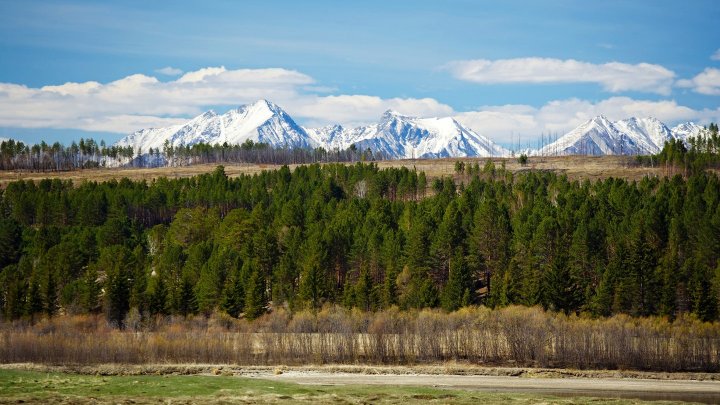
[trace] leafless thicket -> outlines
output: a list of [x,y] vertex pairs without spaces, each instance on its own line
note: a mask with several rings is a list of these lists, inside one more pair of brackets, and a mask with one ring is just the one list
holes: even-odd
[[247,365],[348,363],[387,364],[410,364],[461,361],[479,364],[578,368],[625,369],[676,371],[685,370],[716,371],[720,369],[720,323],[704,323],[685,316],[672,322],[661,318],[633,318],[621,316],[605,319],[587,319],[546,312],[536,308],[512,307],[496,310],[484,308],[466,308],[449,314],[438,310],[404,311],[393,309],[374,314],[329,307],[317,313],[301,312],[292,315],[280,310],[253,322],[240,321],[221,315],[185,319],[163,318],[131,323],[132,327],[122,331],[108,327],[102,317],[60,317],[30,325],[4,323],[0,332],[0,363],[33,362],[50,364],[151,363],[214,363]]

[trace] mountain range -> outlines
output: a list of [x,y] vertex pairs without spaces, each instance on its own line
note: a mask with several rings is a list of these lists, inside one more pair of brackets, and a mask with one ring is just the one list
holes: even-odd
[[[306,128],[299,125],[282,108],[265,99],[220,114],[210,110],[183,124],[160,128],[141,129],[119,140],[117,146],[131,146],[145,154],[151,149],[162,149],[166,143],[177,146],[201,143],[216,144],[241,144],[247,141],[267,143],[275,147],[345,149],[353,145],[362,150],[368,148],[386,158],[393,159],[413,158],[510,156],[512,152],[486,137],[461,124],[452,117],[436,118],[421,118],[406,116],[391,110],[386,111],[375,124],[353,128],[334,125],[318,128]],[[633,118],[612,122],[602,115],[589,120],[551,143],[536,150],[526,151],[531,155],[569,155],[573,154],[594,155],[628,155],[658,153],[666,141],[674,138],[683,140],[700,132],[701,126],[688,122],[671,129],[655,118]]]
[[537,150],[531,152],[531,154],[547,156],[564,155],[638,155],[656,154],[661,151],[665,142],[674,139],[684,140],[690,136],[697,136],[704,127],[688,122],[679,125],[671,129],[654,117],[642,118],[630,118],[612,122],[604,116],[600,115],[585,122],[553,142]]

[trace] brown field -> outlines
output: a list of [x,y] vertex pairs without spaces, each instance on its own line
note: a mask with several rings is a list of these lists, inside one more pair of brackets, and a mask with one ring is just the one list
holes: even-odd
[[316,313],[305,311],[291,314],[279,309],[252,322],[234,319],[222,314],[187,318],[161,317],[145,320],[128,318],[126,330],[111,329],[102,315],[84,316],[60,316],[30,324],[20,321],[0,325],[0,363],[72,364],[76,365],[186,363],[253,365],[357,364],[374,365],[432,365],[454,361],[489,366],[627,370],[666,372],[670,371],[717,372],[720,349],[720,325],[700,322],[691,318],[679,318],[673,323],[661,318],[631,318],[621,315],[605,319],[588,319],[546,312],[539,308],[511,307],[495,310],[482,307],[468,307],[452,313],[437,310],[403,311],[392,309],[375,313],[352,311],[338,307],[327,307]]
[[[591,180],[615,177],[633,180],[638,180],[648,175],[655,176],[664,176],[666,171],[662,168],[636,167],[633,163],[635,158],[626,156],[606,156],[600,157],[578,156],[568,156],[564,157],[532,157],[526,166],[521,166],[515,158],[496,158],[492,159],[498,169],[504,162],[508,170],[514,173],[531,170],[552,171],[566,175],[572,179],[587,179]],[[86,181],[103,181],[127,177],[132,180],[148,180],[159,177],[180,178],[211,172],[218,164],[202,164],[182,167],[144,168],[108,168],[90,169],[62,172],[40,172],[0,171],[0,188],[12,181],[23,179],[30,180],[38,180],[46,178],[57,178],[77,182]],[[423,171],[431,178],[451,175],[455,175],[454,164],[458,160],[473,164],[477,162],[482,169],[488,159],[484,158],[447,158],[439,159],[391,160],[378,162],[379,168],[392,167],[406,167]],[[228,175],[232,177],[242,174],[252,174],[267,170],[277,169],[281,165],[263,164],[228,164],[223,164]]]

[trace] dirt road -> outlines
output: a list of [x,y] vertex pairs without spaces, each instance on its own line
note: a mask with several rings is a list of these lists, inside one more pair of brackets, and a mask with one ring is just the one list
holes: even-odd
[[632,379],[608,378],[597,379],[585,378],[532,378],[501,376],[433,375],[426,374],[394,375],[375,375],[348,373],[332,373],[297,371],[289,371],[282,374],[260,373],[255,377],[311,385],[369,385],[422,386],[453,389],[463,389],[496,392],[516,392],[565,396],[581,396],[631,398],[647,400],[665,400],[710,403],[720,403],[720,382],[708,381]]

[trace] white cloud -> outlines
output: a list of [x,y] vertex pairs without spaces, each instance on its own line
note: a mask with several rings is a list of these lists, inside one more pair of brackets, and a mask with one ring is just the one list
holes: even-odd
[[161,81],[154,77],[140,74],[131,75],[109,83],[87,82],[47,86],[35,88],[9,83],[0,83],[0,127],[75,129],[127,133],[141,128],[164,126],[182,122],[201,113],[211,106],[237,106],[265,98],[283,106],[293,117],[321,125],[336,123],[351,124],[375,122],[384,110],[391,108],[413,115],[423,116],[452,115],[453,109],[432,99],[395,98],[387,99],[365,95],[334,95],[320,96],[321,91],[311,91],[315,81],[311,77],[296,71],[278,68],[229,70],[224,67],[209,67],[184,74],[175,80]]
[[445,66],[456,78],[467,81],[486,84],[505,83],[597,83],[609,92],[638,91],[656,93],[665,95],[670,94],[675,73],[659,65],[645,63],[631,64],[616,62],[596,64],[569,59],[565,60],[531,57],[525,58],[490,60],[482,59],[451,62]]
[[155,70],[156,73],[159,73],[168,76],[177,76],[183,74],[183,70],[176,68],[168,66],[163,68]]
[[11,83],[0,83],[0,127],[74,129],[125,134],[142,128],[167,126],[182,123],[213,106],[236,106],[265,98],[279,104],[292,116],[310,127],[337,123],[352,126],[376,122],[384,110],[393,109],[410,116],[456,116],[458,120],[481,133],[503,143],[513,143],[520,134],[521,145],[530,142],[544,132],[561,135],[593,116],[603,114],[615,120],[635,116],[654,116],[669,124],[687,120],[702,122],[720,121],[720,109],[697,110],[677,104],[674,100],[649,101],[618,96],[595,102],[577,99],[556,100],[539,107],[524,105],[482,106],[476,111],[456,112],[449,106],[431,98],[385,98],[369,95],[330,95],[310,90],[317,85],[312,77],[296,71],[284,69],[249,69],[229,70],[223,67],[209,67],[185,74],[175,80],[161,81],[151,76],[135,74],[107,83],[90,82],[70,83],[34,88]]
[[711,60],[720,60],[720,49],[718,49],[710,56]]
[[627,97],[612,97],[595,103],[575,98],[551,101],[538,108],[526,105],[484,106],[475,111],[460,113],[456,117],[460,122],[498,142],[514,145],[519,139],[521,148],[529,143],[534,146],[533,142],[539,138],[542,133],[560,136],[586,121],[598,115],[604,115],[613,121],[633,117],[655,117],[669,125],[684,121],[694,121],[705,124],[709,122],[720,120],[720,108],[696,110],[679,104],[673,100],[662,100],[658,101],[638,100]]
[[408,115],[425,117],[430,116],[448,116],[454,113],[451,107],[430,98],[417,99],[409,98],[398,98],[384,99],[375,96],[361,95],[333,95],[321,97],[303,97],[289,102],[287,108],[291,115],[296,114],[301,117],[307,117],[313,119],[308,125],[325,125],[335,123],[342,123],[349,126],[353,126],[377,121],[383,112],[389,109],[396,110]]
[[708,95],[720,95],[720,69],[712,68],[706,68],[705,70],[691,79],[678,80],[677,86],[686,88],[690,88],[697,93]]

